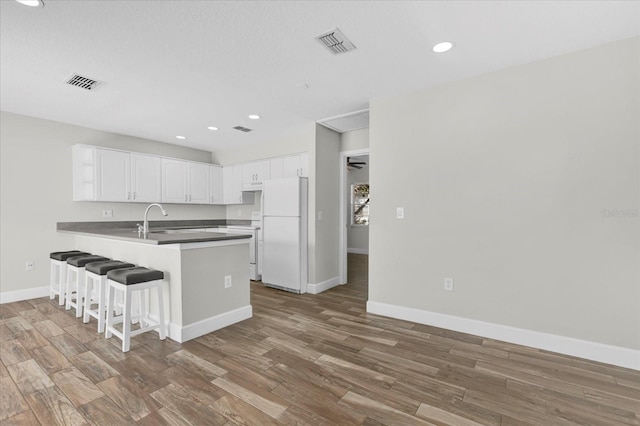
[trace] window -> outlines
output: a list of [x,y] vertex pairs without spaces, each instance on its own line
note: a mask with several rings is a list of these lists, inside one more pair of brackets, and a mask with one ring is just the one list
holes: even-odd
[[351,225],[369,225],[369,205],[370,201],[369,194],[369,183],[356,183],[351,185]]

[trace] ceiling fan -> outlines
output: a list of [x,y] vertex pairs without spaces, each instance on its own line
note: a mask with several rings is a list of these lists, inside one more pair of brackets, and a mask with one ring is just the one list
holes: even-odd
[[362,169],[364,165],[368,164],[367,163],[363,161],[352,161],[350,157],[348,157],[347,160],[347,167],[349,168]]

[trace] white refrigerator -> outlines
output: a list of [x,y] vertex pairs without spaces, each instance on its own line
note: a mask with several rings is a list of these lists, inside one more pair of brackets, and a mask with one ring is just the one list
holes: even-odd
[[308,190],[308,178],[292,178],[265,180],[263,186],[263,219],[262,223],[263,231],[263,252],[262,281],[265,285],[297,293],[306,293],[308,278],[307,254]]

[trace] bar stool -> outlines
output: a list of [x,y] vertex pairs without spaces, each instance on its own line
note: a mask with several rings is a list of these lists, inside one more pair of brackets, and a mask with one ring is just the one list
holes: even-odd
[[[110,260],[108,258],[96,255],[81,255],[68,258],[67,261],[67,278],[65,298],[65,309],[68,310],[74,307],[76,311],[76,318],[80,318],[82,315],[83,303],[83,288],[85,265],[92,262]],[[74,296],[74,290],[75,292],[75,299]]]
[[[135,267],[135,264],[112,260],[87,263],[85,266],[84,297],[84,308],[83,323],[89,323],[90,316],[98,319],[98,333],[104,333],[106,314],[106,300],[107,274],[111,270]],[[92,311],[91,306],[97,304],[96,309]]]
[[[110,270],[107,274],[107,288],[108,292],[106,314],[106,328],[105,337],[109,338],[114,334],[122,340],[122,352],[128,352],[130,348],[130,339],[134,336],[158,328],[161,341],[166,338],[162,281],[164,277],[164,272],[141,267],[133,267],[135,268]],[[150,290],[155,288],[158,296],[158,321],[150,320],[148,311],[145,307],[145,290]],[[142,307],[140,314],[140,329],[131,331],[131,322],[132,293],[140,290],[140,299]],[[124,293],[123,309],[123,315],[114,317],[115,299],[116,290]],[[115,323],[123,323],[121,332],[115,328]]]
[[88,253],[76,250],[70,251],[54,252],[50,253],[50,299],[54,299],[56,294],[59,295],[59,305],[61,306],[65,304],[65,296],[64,298],[67,275],[67,259],[74,256],[85,255],[91,255]]

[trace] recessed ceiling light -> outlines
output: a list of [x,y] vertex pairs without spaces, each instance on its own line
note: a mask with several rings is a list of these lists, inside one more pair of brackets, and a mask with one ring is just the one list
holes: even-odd
[[35,7],[44,7],[44,2],[41,0],[15,0],[18,2],[26,6]]
[[209,126],[208,129],[211,130],[218,130],[218,128],[214,126]]
[[247,117],[254,120],[260,119],[260,116],[255,114],[252,114]]
[[441,53],[445,52],[449,50],[454,46],[451,42],[440,42],[433,46],[433,51],[436,53]]
[[178,139],[183,140],[188,139],[184,136],[179,136],[181,135],[175,137]]

